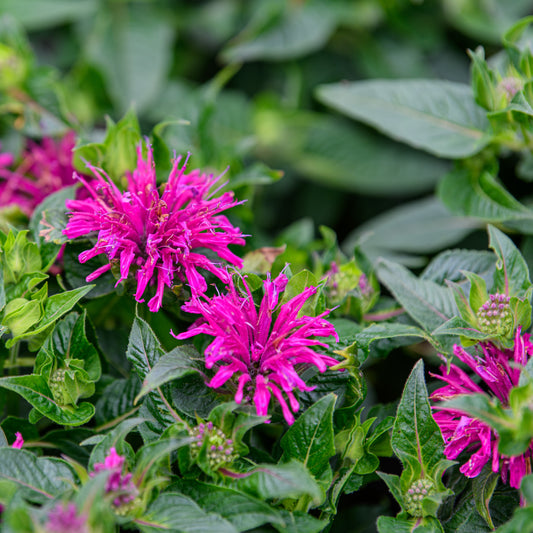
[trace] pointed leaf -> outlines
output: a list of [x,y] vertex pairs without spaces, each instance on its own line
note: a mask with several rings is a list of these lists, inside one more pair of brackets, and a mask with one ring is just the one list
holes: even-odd
[[485,133],[488,127],[485,111],[475,103],[470,86],[463,84],[438,80],[372,80],[348,83],[344,82],[320,86],[317,92],[318,100],[351,117],[373,126],[391,137],[441,157],[452,158],[469,157],[479,152],[490,140]]
[[421,359],[415,366],[406,383],[398,409],[392,435],[391,443],[394,451],[401,460],[405,468],[409,467],[414,474],[424,478],[443,458],[443,450],[444,444],[440,429],[432,417],[424,375],[424,366]]
[[48,386],[46,381],[41,375],[26,375],[0,378],[0,387],[13,391],[20,395],[27,401],[40,413],[56,423],[61,425],[76,426],[84,424],[90,420],[94,414],[94,406],[90,403],[84,402],[75,407],[71,406],[60,406],[54,399],[53,395]]
[[333,426],[333,412],[336,400],[336,395],[329,394],[316,402],[303,413],[287,431],[280,441],[280,445],[284,452],[280,460],[285,461],[295,459],[303,463],[317,479],[329,468],[329,460],[335,453]]
[[71,468],[62,459],[38,457],[28,451],[1,447],[0,452],[0,479],[12,481],[23,487],[30,499],[42,502],[53,499],[72,487],[77,480]]

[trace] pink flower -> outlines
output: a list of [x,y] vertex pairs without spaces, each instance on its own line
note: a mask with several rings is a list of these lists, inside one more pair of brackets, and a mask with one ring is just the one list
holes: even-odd
[[74,503],[69,502],[66,506],[58,504],[48,513],[48,520],[45,527],[46,533],[87,533],[86,515],[78,516],[76,507]]
[[[434,391],[430,397],[436,402],[449,400],[459,395],[486,393],[497,398],[504,407],[508,406],[509,394],[512,388],[518,385],[522,368],[533,354],[533,344],[528,333],[522,336],[518,327],[513,349],[502,349],[489,342],[480,343],[482,354],[473,356],[460,346],[454,345],[454,355],[470,368],[480,379],[479,385],[464,371],[455,364],[451,364],[448,372],[445,364],[440,367],[441,375],[432,375],[445,382],[445,386]],[[531,471],[531,462],[533,458],[533,442],[523,454],[509,457],[498,453],[498,435],[490,426],[456,409],[441,407],[436,403],[434,417],[441,430],[446,444],[444,452],[448,459],[455,460],[465,449],[471,456],[459,469],[463,474],[471,478],[478,476],[485,465],[490,461],[493,472],[501,471],[502,480],[515,488],[519,488],[522,478]]]
[[72,162],[72,153],[75,143],[75,133],[71,131],[58,141],[45,137],[39,144],[32,141],[28,141],[19,166],[11,171],[8,167],[13,166],[14,158],[10,153],[0,154],[0,207],[15,204],[29,217],[33,212],[36,206],[52,193],[64,187],[74,184],[74,168]]
[[66,202],[71,216],[64,233],[71,239],[88,235],[96,235],[96,245],[79,255],[79,260],[83,263],[100,254],[106,254],[110,262],[96,270],[86,278],[89,283],[116,264],[120,265],[120,277],[117,284],[126,279],[132,269],[137,279],[136,301],[143,302],[143,295],[148,284],[156,284],[155,296],[148,303],[149,309],[155,313],[161,306],[165,286],[172,288],[177,281],[188,282],[193,293],[205,291],[208,285],[197,269],[201,268],[210,272],[225,282],[229,280],[226,269],[208,259],[199,249],[208,249],[233,265],[241,266],[242,260],[228,249],[228,245],[245,243],[241,232],[220,213],[238,204],[230,191],[214,198],[217,191],[210,192],[218,178],[195,171],[185,175],[185,164],[178,168],[181,157],[176,159],[162,194],[158,192],[152,149],[148,148],[147,160],[143,159],[141,146],[139,146],[137,168],[128,178],[127,192],[122,192],[104,173],[93,167],[89,167],[96,177],[92,184],[80,178],[92,197],[85,200],[74,200]]
[[15,434],[16,438],[11,447],[13,448],[20,449],[22,448],[24,444],[24,440],[21,434],[22,433],[16,432]]
[[114,497],[113,504],[118,507],[135,499],[138,494],[138,490],[136,486],[132,481],[132,473],[124,474],[122,472],[125,458],[117,454],[115,448],[111,447],[103,463],[95,463],[93,470],[90,475],[93,476],[97,473],[105,471],[111,471],[106,486],[106,493],[111,493]]
[[316,352],[309,346],[328,347],[313,337],[318,336],[332,336],[338,341],[334,326],[323,318],[328,312],[315,317],[299,316],[302,307],[317,289],[310,287],[283,304],[279,304],[279,298],[287,283],[287,277],[282,273],[272,281],[269,275],[264,283],[262,302],[257,307],[245,279],[241,279],[245,292],[239,291],[230,277],[227,293],[208,298],[204,296],[195,296],[182,307],[185,311],[202,315],[187,332],[176,335],[177,339],[186,339],[201,333],[215,337],[205,352],[207,368],[216,367],[216,373],[207,385],[214,388],[219,388],[231,380],[235,389],[235,402],[253,403],[259,416],[266,416],[272,394],[281,406],[284,417],[290,425],[294,422],[293,412],[298,412],[299,404],[293,393],[294,389],[307,391],[312,389],[300,378],[297,365],[315,365],[321,373],[339,362],[333,358]]

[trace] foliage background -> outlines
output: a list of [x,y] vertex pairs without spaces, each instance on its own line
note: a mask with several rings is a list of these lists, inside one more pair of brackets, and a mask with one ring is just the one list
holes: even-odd
[[[110,120],[133,133],[151,134],[161,175],[168,171],[169,156],[159,139],[179,153],[192,152],[189,168],[202,167],[220,172],[229,165],[227,176],[240,197],[249,199],[238,213],[244,232],[250,235],[248,249],[274,245],[288,245],[280,261],[306,267],[322,236],[319,229],[322,224],[334,230],[343,250],[350,255],[356,242],[372,260],[382,256],[420,271],[435,254],[448,247],[487,249],[486,217],[452,212],[435,191],[455,160],[469,154],[421,150],[406,136],[384,136],[358,113],[342,113],[343,95],[328,95],[327,84],[376,79],[441,79],[470,84],[470,60],[466,52],[482,44],[488,57],[499,52],[504,31],[532,10],[530,1],[466,0],[272,0],[154,1],[100,0],[0,0],[3,35],[10,35],[17,24],[26,32],[36,61],[30,96],[43,108],[17,118],[17,94],[9,94],[0,104],[7,113],[0,124],[4,150],[21,151],[23,135],[55,135],[74,126],[80,136],[77,167],[83,169],[83,157],[104,164],[117,176],[133,157],[125,148],[117,151],[124,160],[101,148]],[[385,361],[372,357],[365,366],[369,405],[397,401],[421,347],[397,348]],[[332,531],[375,531],[375,517],[399,510],[379,480],[344,500]],[[526,206],[530,205],[529,183],[517,178],[516,163],[528,164],[519,153],[498,153],[499,179]],[[127,332],[115,334],[113,317],[105,316],[99,325],[109,353],[127,343]],[[531,236],[514,236],[531,267],[533,251]],[[384,460],[380,469],[399,472],[397,459]],[[159,327],[167,331],[170,318]]]

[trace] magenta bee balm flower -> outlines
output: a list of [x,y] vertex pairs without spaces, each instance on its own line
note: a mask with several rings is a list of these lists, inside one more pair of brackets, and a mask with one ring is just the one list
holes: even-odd
[[0,207],[11,205],[17,205],[24,214],[30,217],[36,206],[44,200],[50,194],[75,183],[74,176],[74,168],[72,162],[72,151],[75,145],[75,133],[71,130],[61,139],[57,141],[51,138],[44,137],[39,144],[29,140],[21,158],[21,162],[16,168],[12,168],[14,157],[8,153],[0,153]]
[[182,307],[185,311],[202,315],[188,331],[177,335],[177,339],[186,339],[202,333],[215,337],[205,352],[207,368],[216,368],[216,373],[207,385],[214,388],[219,388],[227,383],[234,386],[236,403],[253,403],[259,416],[267,415],[271,395],[279,402],[286,421],[291,425],[294,421],[293,413],[298,411],[299,405],[293,391],[297,389],[305,391],[312,390],[300,377],[298,369],[307,365],[315,365],[321,373],[339,362],[333,358],[316,352],[310,346],[328,347],[314,337],[332,336],[338,341],[334,326],[323,318],[328,312],[315,317],[298,315],[308,299],[318,290],[314,287],[309,287],[285,303],[279,304],[280,295],[287,285],[287,278],[283,273],[273,280],[268,277],[264,283],[264,294],[260,305],[256,305],[246,280],[242,279],[245,292],[240,292],[230,278],[227,293],[208,298],[204,296],[194,297]]
[[244,245],[244,239],[239,229],[233,226],[222,212],[238,204],[231,192],[226,192],[217,197],[210,191],[219,178],[196,171],[185,174],[185,163],[179,168],[180,156],[175,160],[167,182],[161,195],[158,189],[152,151],[149,146],[147,160],[143,159],[142,150],[139,145],[137,168],[128,177],[127,191],[123,192],[99,169],[89,167],[97,179],[89,181],[79,178],[90,194],[88,199],[67,201],[67,207],[70,211],[70,219],[64,233],[71,239],[83,236],[94,236],[97,242],[92,248],[80,254],[79,260],[83,263],[100,254],[106,254],[110,262],[96,270],[86,278],[88,283],[116,265],[120,267],[120,277],[117,284],[126,279],[131,272],[135,274],[137,283],[136,300],[143,303],[143,294],[150,283],[156,286],[155,296],[147,303],[153,313],[161,307],[165,285],[171,289],[177,282],[187,282],[193,294],[205,291],[207,287],[206,280],[198,273],[199,268],[207,270],[225,282],[229,279],[225,268],[209,259],[202,250],[209,250],[225,261],[240,267],[242,260],[229,250],[228,246],[234,244]]
[[86,517],[84,515],[78,516],[76,507],[74,503],[69,502],[65,506],[59,502],[49,513],[45,529],[46,533],[70,533],[74,532],[79,533],[87,533]]
[[[437,402],[449,400],[459,395],[472,394],[487,394],[498,399],[505,408],[509,403],[509,394],[512,388],[518,385],[522,369],[533,353],[533,345],[528,334],[522,335],[518,327],[513,349],[502,349],[489,342],[480,343],[482,353],[474,356],[457,344],[454,348],[454,355],[472,370],[480,379],[475,381],[464,371],[456,365],[452,363],[448,372],[445,364],[441,368],[441,375],[433,375],[447,384],[434,391],[431,396],[432,400]],[[498,453],[498,436],[496,431],[482,421],[472,417],[454,408],[441,407],[436,403],[434,417],[441,430],[446,444],[444,452],[448,459],[455,460],[464,450],[470,454],[469,460],[460,467],[461,473],[471,478],[478,476],[483,468],[489,461],[494,472],[501,472],[502,480],[519,489],[522,478],[531,472],[531,466],[533,458],[533,442],[523,454],[511,457]]]

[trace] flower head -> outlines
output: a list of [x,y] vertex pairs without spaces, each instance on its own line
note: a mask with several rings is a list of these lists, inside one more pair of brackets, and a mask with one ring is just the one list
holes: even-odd
[[60,503],[55,506],[49,513],[45,529],[47,533],[86,533],[87,531],[86,517],[84,515],[78,516],[76,507],[74,503],[70,502],[65,506]]
[[149,310],[156,312],[161,306],[165,286],[172,288],[177,281],[188,282],[193,293],[206,291],[207,285],[197,269],[203,268],[226,282],[228,278],[226,270],[209,259],[198,250],[208,249],[233,265],[241,266],[242,260],[228,249],[231,244],[244,245],[244,239],[239,229],[233,226],[225,216],[220,213],[238,204],[230,191],[215,197],[210,191],[218,178],[195,171],[185,175],[185,164],[179,169],[180,156],[175,161],[162,194],[158,191],[152,151],[149,146],[147,160],[143,159],[141,146],[139,146],[137,168],[128,177],[127,192],[122,192],[105,174],[93,167],[89,167],[97,179],[91,182],[79,178],[91,194],[89,199],[67,201],[71,216],[64,233],[71,239],[96,233],[96,245],[79,255],[79,260],[83,263],[100,254],[106,254],[110,262],[87,276],[87,281],[92,281],[117,263],[120,267],[120,277],[117,284],[126,279],[132,270],[136,273],[137,287],[135,297],[138,302],[143,302],[143,293],[150,282],[156,285],[156,294],[148,303]]
[[117,453],[115,448],[111,447],[109,453],[105,458],[103,463],[95,463],[91,475],[92,476],[97,473],[109,470],[110,474],[106,486],[106,493],[114,495],[113,506],[119,507],[132,501],[138,496],[138,490],[136,486],[133,482],[131,473],[123,474],[122,472],[125,458]]
[[281,406],[284,417],[290,425],[294,420],[293,412],[298,412],[299,404],[293,393],[294,389],[313,390],[302,379],[297,371],[298,365],[315,365],[321,373],[339,362],[333,358],[316,352],[310,346],[328,347],[314,336],[332,336],[338,341],[334,326],[323,318],[327,312],[315,317],[298,315],[306,302],[316,291],[316,287],[309,287],[285,303],[279,304],[279,299],[287,284],[287,278],[283,273],[273,280],[268,277],[264,282],[264,294],[260,305],[256,306],[246,279],[242,280],[245,293],[241,293],[230,278],[227,293],[208,298],[204,296],[194,297],[182,307],[185,311],[202,315],[189,330],[176,336],[180,340],[203,333],[215,337],[205,352],[207,368],[216,367],[216,373],[207,385],[214,388],[219,388],[231,380],[236,388],[235,399],[237,403],[253,403],[259,416],[267,415],[271,394],[275,397]]
[[20,432],[16,432],[15,435],[16,438],[11,447],[13,448],[20,449],[22,448],[24,444],[24,440]]
[[[471,369],[480,379],[479,384],[466,372],[452,362],[448,372],[445,364],[440,368],[441,375],[433,375],[447,384],[434,391],[431,396],[432,400],[437,402],[449,400],[459,395],[486,393],[498,399],[505,408],[509,402],[509,394],[512,388],[518,385],[522,368],[533,354],[533,346],[529,334],[521,335],[519,327],[516,332],[513,349],[502,349],[490,342],[480,343],[482,354],[472,355],[460,346],[454,345],[454,355]],[[478,476],[485,465],[490,461],[494,472],[500,471],[502,480],[515,488],[519,488],[521,480],[526,474],[531,472],[531,462],[533,458],[533,442],[523,454],[514,456],[506,456],[498,452],[498,434],[487,424],[454,408],[441,407],[436,402],[434,417],[441,430],[446,444],[444,452],[448,459],[455,460],[464,450],[471,454],[469,460],[459,468],[462,473],[471,478]]]
[[17,205],[24,214],[30,217],[36,206],[52,193],[75,183],[74,177],[74,168],[72,162],[72,153],[75,143],[75,133],[71,131],[58,141],[47,137],[43,138],[40,143],[29,141],[21,157],[21,164],[16,168],[11,170],[14,160],[13,155],[8,153],[0,153],[0,206]]

